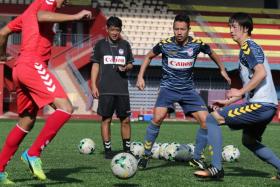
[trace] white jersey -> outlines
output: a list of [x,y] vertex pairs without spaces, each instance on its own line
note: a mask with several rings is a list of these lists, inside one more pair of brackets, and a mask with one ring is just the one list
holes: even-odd
[[263,64],[265,68],[266,72],[266,76],[264,80],[253,90],[245,95],[245,99],[249,102],[272,103],[278,106],[278,102],[277,95],[273,81],[271,72],[267,59],[264,55],[262,48],[258,45],[252,40],[248,39],[249,40],[245,41],[241,48],[241,50],[239,56],[240,61],[239,66],[240,76],[242,80],[243,84],[243,86],[247,84],[251,79],[253,76],[254,71],[254,67],[258,64]]

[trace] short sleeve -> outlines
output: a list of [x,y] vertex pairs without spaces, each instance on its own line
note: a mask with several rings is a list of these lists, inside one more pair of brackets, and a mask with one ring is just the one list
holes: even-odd
[[152,50],[154,54],[159,55],[161,52],[162,54],[162,46],[161,48],[162,44],[160,41],[159,43],[154,46]]
[[134,62],[134,58],[132,52],[130,44],[127,42],[127,52],[128,52],[127,56],[128,54],[127,59],[127,63],[133,63]]
[[100,46],[101,48],[100,42],[98,42],[93,49],[92,55],[91,56],[91,60],[89,60],[93,63],[98,63],[99,64],[101,60]]
[[252,69],[258,64],[263,64],[264,62],[264,55],[263,51],[260,46],[253,42],[249,42],[247,41],[242,45],[241,49],[246,59],[250,69]]
[[7,24],[7,25],[9,29],[13,32],[20,32],[22,29],[22,17],[21,15],[17,17],[13,20],[11,21]]
[[42,0],[42,4],[41,5],[40,10],[49,11],[55,11],[56,7],[56,1],[54,0]]

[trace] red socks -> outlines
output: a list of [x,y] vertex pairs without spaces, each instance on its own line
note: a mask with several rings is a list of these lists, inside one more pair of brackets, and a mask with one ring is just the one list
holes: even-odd
[[70,119],[71,115],[71,114],[59,109],[58,109],[48,117],[44,126],[37,138],[33,144],[29,149],[28,151],[28,155],[33,156],[40,156],[41,152],[48,143],[52,140],[63,125]]
[[3,172],[7,164],[13,155],[14,155],[23,139],[27,135],[28,131],[26,131],[20,127],[19,128],[18,123],[10,132],[6,139],[5,143],[1,151],[0,156],[0,172]]

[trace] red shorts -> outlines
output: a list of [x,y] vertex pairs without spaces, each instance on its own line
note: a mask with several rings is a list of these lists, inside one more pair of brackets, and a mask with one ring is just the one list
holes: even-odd
[[67,96],[59,82],[56,78],[47,68],[46,63],[18,63],[13,69],[13,80],[16,87],[18,113],[20,114],[27,110],[31,113],[53,102],[55,98],[67,98]]

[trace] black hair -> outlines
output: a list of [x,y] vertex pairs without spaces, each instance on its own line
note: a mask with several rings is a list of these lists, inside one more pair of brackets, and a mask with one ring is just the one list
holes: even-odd
[[177,14],[174,20],[174,23],[178,21],[182,22],[186,22],[188,25],[189,27],[190,25],[190,18],[187,14],[183,13],[179,14]]
[[114,16],[110,16],[112,17],[109,17],[106,23],[106,24],[108,28],[112,26],[117,27],[121,29],[122,29],[122,20],[119,18]]
[[248,35],[251,36],[251,33],[253,29],[253,22],[252,18],[249,14],[241,12],[237,12],[239,13],[234,13],[229,19],[229,23],[231,24],[235,22],[236,22],[242,27],[248,29]]

